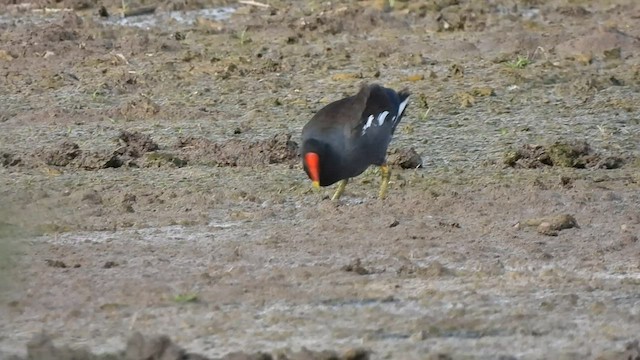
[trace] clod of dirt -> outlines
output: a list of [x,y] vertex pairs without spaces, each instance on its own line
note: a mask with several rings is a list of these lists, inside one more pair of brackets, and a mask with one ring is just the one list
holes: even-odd
[[517,168],[538,168],[548,166],[553,166],[579,168],[587,168],[610,169],[620,168],[624,163],[623,158],[616,156],[603,156],[594,152],[586,141],[563,142],[559,141],[547,146],[527,144],[518,149],[507,151],[504,155],[503,161],[505,165]]
[[562,6],[557,8],[558,13],[570,17],[584,17],[592,14],[591,13],[591,12],[581,6]]
[[407,275],[423,277],[429,278],[440,277],[451,275],[453,275],[452,271],[437,261],[432,261],[429,265],[425,266],[419,266],[412,263],[401,266],[397,271],[397,275]]
[[306,16],[290,25],[291,28],[300,31],[305,31],[314,34],[327,34],[334,35],[346,32],[365,33],[375,27],[381,22],[388,23],[396,23],[399,21],[385,13],[373,8],[369,8],[353,6],[343,7],[321,13],[316,15]]
[[480,97],[495,96],[495,93],[493,88],[486,86],[482,86],[480,87],[472,88],[471,93],[473,96]]
[[121,158],[117,155],[112,153],[99,152],[83,152],[81,157],[77,160],[77,167],[87,170],[94,170],[110,168],[118,168],[122,166],[123,162]]
[[76,14],[77,13],[70,11],[68,11],[63,14],[61,21],[61,25],[66,28],[77,28],[81,26],[82,26],[83,22],[82,18]]
[[393,150],[388,156],[388,164],[394,166],[398,166],[404,169],[413,169],[418,168],[422,166],[422,159],[418,153],[416,152],[414,148],[399,148]]
[[121,131],[118,137],[120,147],[111,153],[95,153],[93,152],[83,153],[77,164],[78,167],[88,170],[93,170],[107,168],[118,168],[125,164],[140,166],[133,161],[149,152],[156,151],[159,147],[149,135],[138,132]]
[[[44,42],[53,43],[57,42],[72,41],[79,39],[79,33],[75,30],[68,28],[67,29],[64,25],[52,24],[46,30],[42,30],[39,32],[43,33],[40,36]],[[38,34],[34,34],[34,38],[38,39],[37,38]]]
[[47,165],[58,166],[67,166],[82,153],[77,144],[67,140],[62,141],[56,148],[43,154],[43,159]]
[[147,168],[150,167],[162,167],[166,166],[175,167],[182,167],[187,165],[187,161],[176,156],[170,153],[160,152],[151,152],[144,155],[139,164],[139,166]]
[[104,5],[100,6],[100,7],[98,11],[98,14],[100,17],[107,18],[110,16],[108,11]]
[[460,16],[457,12],[451,11],[446,11],[439,14],[436,20],[438,24],[438,31],[442,32],[443,31],[449,31],[464,30],[464,18]]
[[81,150],[77,144],[68,140],[64,140],[53,149],[41,149],[37,150],[33,153],[33,157],[42,159],[46,165],[63,167],[72,166],[78,168],[89,170],[94,170],[108,168],[116,168],[122,166],[122,161],[115,153],[108,153],[86,152]]
[[454,64],[449,67],[449,72],[451,76],[456,77],[463,77],[464,75],[464,69],[461,65],[457,64]]
[[583,141],[576,141],[578,142],[571,143],[557,142],[548,147],[548,150],[551,161],[555,166],[581,168],[585,168],[587,159],[584,158],[591,153],[590,145]]
[[183,359],[187,356],[184,350],[172,342],[168,336],[161,336],[146,338],[141,333],[136,333],[127,341],[124,359],[128,360],[143,359],[161,359],[172,360]]
[[[302,347],[300,351],[289,353],[278,354],[277,359],[288,360],[368,360],[370,355],[370,351],[358,348],[347,350],[341,357],[337,351],[330,350],[318,351],[313,351],[306,348]],[[245,359],[244,357],[240,359]]]
[[[37,334],[27,345],[27,355],[26,359],[33,360],[67,360],[71,359],[80,360],[136,360],[145,359],[168,360],[207,360],[207,358],[196,354],[190,354],[175,344],[166,336],[161,336],[146,338],[139,333],[135,333],[128,341],[125,350],[114,353],[110,353],[95,355],[85,348],[76,349],[66,346],[55,346],[50,336],[46,334]],[[20,360],[20,356],[15,359]]]
[[438,224],[438,226],[448,228],[461,228],[460,224],[457,222],[451,222],[439,221]]
[[625,162],[623,158],[618,156],[609,156],[607,157],[601,158],[598,162],[594,167],[600,169],[614,169],[621,168],[624,164]]
[[568,214],[561,214],[561,215],[538,218],[528,219],[518,224],[521,224],[530,227],[536,227],[536,230],[541,234],[549,236],[557,236],[559,231],[566,229],[574,228],[579,228],[577,222],[573,216]]
[[[218,360],[273,360],[274,358],[269,354],[262,353],[254,354],[249,354],[242,352],[236,352],[228,354],[227,355],[220,359]],[[285,357],[283,358],[287,359],[289,358]]]
[[[333,351],[327,351],[315,352],[308,349],[303,346],[299,351],[284,355],[283,358],[289,360],[332,360],[340,358],[337,352]],[[280,357],[277,358],[280,359]]]
[[216,143],[210,140],[203,138],[191,137],[181,138],[175,146],[175,148],[180,149],[180,157],[190,163],[211,164],[219,166],[246,166],[275,164],[291,162],[298,158],[298,144],[291,140],[291,134],[278,134],[271,138],[266,140],[252,142],[245,140],[235,139],[220,143]]
[[47,259],[45,261],[48,266],[56,268],[66,268],[68,267],[65,262],[64,262],[60,260],[53,260]]
[[128,213],[132,213],[135,212],[133,205],[136,203],[137,199],[135,195],[133,194],[125,193],[120,201],[121,206],[124,211]]
[[113,268],[118,266],[120,265],[116,262],[112,261],[108,261],[103,264],[103,268],[108,269]]
[[342,359],[345,360],[368,360],[370,357],[371,352],[369,350],[360,348],[355,348],[357,349],[350,349],[346,351],[343,355]]
[[567,188],[571,188],[573,185],[574,179],[568,176],[561,176],[560,179],[560,185],[563,187]]
[[361,260],[358,258],[352,262],[342,267],[341,270],[348,272],[354,272],[359,275],[367,275],[372,273],[373,272],[368,269],[367,269],[361,265]]
[[157,150],[159,147],[149,135],[138,132],[121,131],[118,138],[122,142],[122,146],[116,151],[116,154],[123,155],[134,158],[137,158],[148,152]]
[[[126,164],[131,166],[158,167],[166,165],[178,167],[186,166],[187,162],[179,157],[166,153],[155,153],[159,148],[158,144],[148,135],[138,132],[122,131],[118,137],[119,147],[112,151],[90,152],[81,150],[78,144],[66,140],[59,144],[53,149],[38,149],[33,154],[34,158],[43,160],[46,165],[65,167],[70,166],[87,170],[94,170],[108,168],[118,168]],[[12,166],[18,164],[21,160],[9,155],[0,154],[0,158],[2,166]],[[144,156],[142,160],[137,159]]]
[[[622,56],[621,51],[622,50],[618,47],[619,48],[614,48],[610,50],[606,50],[603,52],[605,60],[610,61],[616,60],[620,60]],[[611,82],[615,83],[619,83],[619,81],[614,79],[616,78],[612,76],[613,81]]]
[[65,360],[69,359],[86,360],[98,360],[100,358],[92,354],[86,349],[74,349],[65,346],[57,347],[53,345],[52,338],[45,334],[38,334],[27,343],[27,359],[32,360]]
[[536,227],[537,232],[543,235],[550,236],[558,236],[558,231],[553,229],[552,224],[548,222],[542,222]]
[[126,119],[147,119],[152,117],[159,113],[160,109],[160,106],[148,97],[142,95],[137,98],[130,101],[114,109],[112,115],[116,116],[120,116]]
[[65,8],[68,8],[76,10],[83,10],[92,8],[96,6],[99,2],[96,0],[65,0],[61,2]]
[[103,201],[102,197],[98,191],[92,189],[87,191],[82,194],[81,199],[84,202],[94,205],[100,205],[104,202]]

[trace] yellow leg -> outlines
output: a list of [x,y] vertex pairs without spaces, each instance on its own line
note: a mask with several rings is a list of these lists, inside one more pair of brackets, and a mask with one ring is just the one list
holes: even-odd
[[331,200],[334,201],[339,199],[344,191],[348,182],[348,179],[344,179],[339,182],[336,191],[332,197]]
[[384,199],[386,195],[390,178],[390,170],[386,164],[385,164],[380,167],[381,171],[381,176],[382,180],[379,192],[379,199]]
[[322,199],[323,196],[319,182],[315,182],[315,180],[312,185],[312,187],[310,191],[318,195]]

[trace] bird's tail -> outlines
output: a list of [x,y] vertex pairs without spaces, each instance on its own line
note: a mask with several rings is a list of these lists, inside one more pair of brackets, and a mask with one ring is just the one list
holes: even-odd
[[400,122],[404,112],[408,104],[409,98],[411,94],[408,89],[409,88],[405,88],[397,93],[399,102],[397,116],[395,121],[394,122],[392,132],[395,132],[396,127],[397,127]]

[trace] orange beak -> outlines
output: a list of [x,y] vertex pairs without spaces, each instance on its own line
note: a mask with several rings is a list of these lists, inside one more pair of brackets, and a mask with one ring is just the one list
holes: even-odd
[[320,188],[319,177],[319,157],[316,153],[310,152],[306,153],[304,159],[306,164],[309,171],[309,175],[313,183],[314,188]]

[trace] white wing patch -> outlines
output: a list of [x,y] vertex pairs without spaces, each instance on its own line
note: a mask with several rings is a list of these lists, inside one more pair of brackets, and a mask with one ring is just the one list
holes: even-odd
[[382,126],[386,118],[386,116],[390,113],[387,111],[383,111],[385,112],[380,113],[377,118],[378,118],[378,126]]
[[363,127],[362,132],[363,135],[370,126],[371,126],[374,119],[374,116],[372,115],[370,115],[367,120],[367,121]]
[[[383,125],[385,121],[387,116],[389,115],[389,111],[384,111],[376,116],[371,115],[367,118],[367,122],[365,124],[362,129],[363,136],[369,128],[374,125],[381,126]],[[399,104],[398,111],[397,115],[396,115],[391,118],[391,122],[394,123],[401,117],[405,109],[408,104],[409,98],[407,97],[404,101]],[[377,119],[377,124],[374,124],[372,120]]]
[[[383,112],[377,115],[378,116],[371,115],[367,118],[367,122],[365,124],[362,129],[362,134],[364,135],[368,129],[372,126],[382,126],[384,123],[388,114],[389,114],[389,111],[383,111]],[[372,121],[375,119],[377,120],[377,124]],[[392,120],[393,122],[395,119],[395,115]]]

